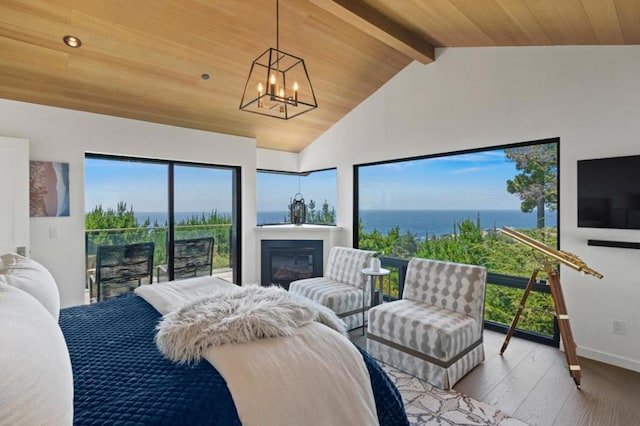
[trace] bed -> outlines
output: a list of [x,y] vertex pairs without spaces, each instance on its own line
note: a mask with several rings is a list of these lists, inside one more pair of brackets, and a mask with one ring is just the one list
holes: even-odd
[[[139,295],[129,294],[99,303],[59,310],[59,327],[68,351],[72,373],[73,398],[72,411],[73,424],[84,425],[116,424],[129,425],[242,425],[237,406],[222,374],[208,362],[193,364],[178,364],[167,359],[160,353],[154,341],[157,326],[163,315]],[[379,425],[408,425],[400,395],[397,389],[373,358],[358,348],[369,375]],[[60,410],[60,404],[51,396],[65,393],[49,390],[40,398],[36,395],[18,402],[19,408],[6,418],[12,424],[30,424],[34,418],[33,412],[41,403]],[[0,317],[3,306],[16,305],[7,295],[23,297],[8,290],[0,278]],[[322,406],[318,401],[300,401],[321,417]],[[9,374],[7,382],[24,385],[23,377]],[[66,419],[52,424],[69,424],[69,413],[66,409]],[[15,414],[20,410],[32,412],[21,417]],[[36,318],[22,309],[20,315],[31,318]],[[41,324],[43,319],[34,319],[34,323]],[[39,349],[27,348],[27,354]],[[49,415],[54,415],[52,408],[47,408]],[[3,369],[10,369],[11,365],[3,365]],[[10,359],[22,356],[16,353]],[[65,370],[57,366],[54,371]],[[4,413],[0,407],[0,420]]]

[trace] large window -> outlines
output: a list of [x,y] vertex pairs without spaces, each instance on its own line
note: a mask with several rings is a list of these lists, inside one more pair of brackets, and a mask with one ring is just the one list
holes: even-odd
[[[507,146],[355,166],[355,183],[354,246],[378,251],[392,272],[392,292],[385,297],[394,299],[400,296],[406,259],[417,257],[484,265],[490,273],[486,297],[485,321],[498,327],[508,327],[515,313],[528,278],[539,266],[528,248],[515,242],[496,231],[503,226],[513,227],[554,247],[558,247],[558,138]],[[526,311],[521,317],[519,323],[522,333],[531,335],[540,340],[557,344],[558,338],[554,317],[553,303],[543,276],[537,275],[543,279],[529,298]]]
[[336,169],[323,170],[304,173],[293,173],[259,170],[257,174],[256,192],[257,196],[257,224],[262,225],[286,223],[290,222],[289,206],[298,193],[304,200],[307,208],[306,223],[314,224],[335,225],[336,221],[335,207],[336,203]]
[[[98,245],[122,245],[143,242],[153,242],[155,247],[153,261],[153,281],[172,279],[174,270],[174,252],[168,248],[174,247],[176,240],[190,240],[213,237],[212,266],[214,275],[239,283],[239,220],[240,208],[237,190],[240,181],[239,168],[167,161],[138,159],[87,154],[85,161],[85,178],[86,246],[88,271],[92,270]],[[201,273],[209,273],[205,266]],[[88,273],[89,282],[92,276]]]

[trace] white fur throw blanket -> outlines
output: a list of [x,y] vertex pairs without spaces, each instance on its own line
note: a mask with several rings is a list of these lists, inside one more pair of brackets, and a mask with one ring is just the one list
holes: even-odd
[[[208,345],[202,357],[217,369],[224,378],[231,393],[243,426],[299,425],[312,426],[341,425],[378,425],[376,408],[368,372],[362,356],[346,336],[311,319],[308,324],[298,328],[287,323],[284,329],[293,332],[289,337],[259,338],[246,343],[215,346],[203,342],[197,352]],[[174,315],[188,305],[198,305],[202,297],[213,300],[228,300],[230,306],[242,307],[245,303],[231,301],[240,296],[235,293],[275,292],[275,297],[282,297],[283,290],[261,288],[253,286],[239,288],[235,285],[213,277],[200,277],[139,287],[136,292],[166,317]],[[305,299],[290,299],[294,304],[298,302],[308,308],[291,307],[294,319],[292,323],[306,321],[318,307]],[[242,309],[253,309],[270,314],[276,305],[269,297],[252,308],[246,306]],[[333,313],[319,306],[317,319],[327,314],[331,322],[336,320]],[[343,331],[344,325],[338,320],[337,326]],[[225,318],[231,312],[224,312]],[[211,337],[202,336],[205,341]]]
[[160,351],[170,360],[181,363],[198,363],[209,347],[235,343],[247,343],[255,339],[290,336],[299,328],[315,320],[347,336],[346,325],[330,309],[315,302],[289,293],[280,287],[266,287],[250,286],[225,291],[193,301],[165,315],[157,327],[156,343]]

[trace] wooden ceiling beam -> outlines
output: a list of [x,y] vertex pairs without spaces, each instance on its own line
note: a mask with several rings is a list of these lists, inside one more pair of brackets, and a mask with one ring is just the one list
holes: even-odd
[[421,37],[395,22],[360,0],[310,0],[321,8],[398,51],[415,60],[424,64],[432,63],[435,59],[434,47]]

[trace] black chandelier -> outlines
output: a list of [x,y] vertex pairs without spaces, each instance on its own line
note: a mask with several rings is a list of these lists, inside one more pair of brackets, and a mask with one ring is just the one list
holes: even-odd
[[286,120],[317,108],[317,100],[303,59],[284,52],[279,49],[279,1],[276,0],[276,48],[270,48],[253,61],[240,104],[240,110],[256,113]]

